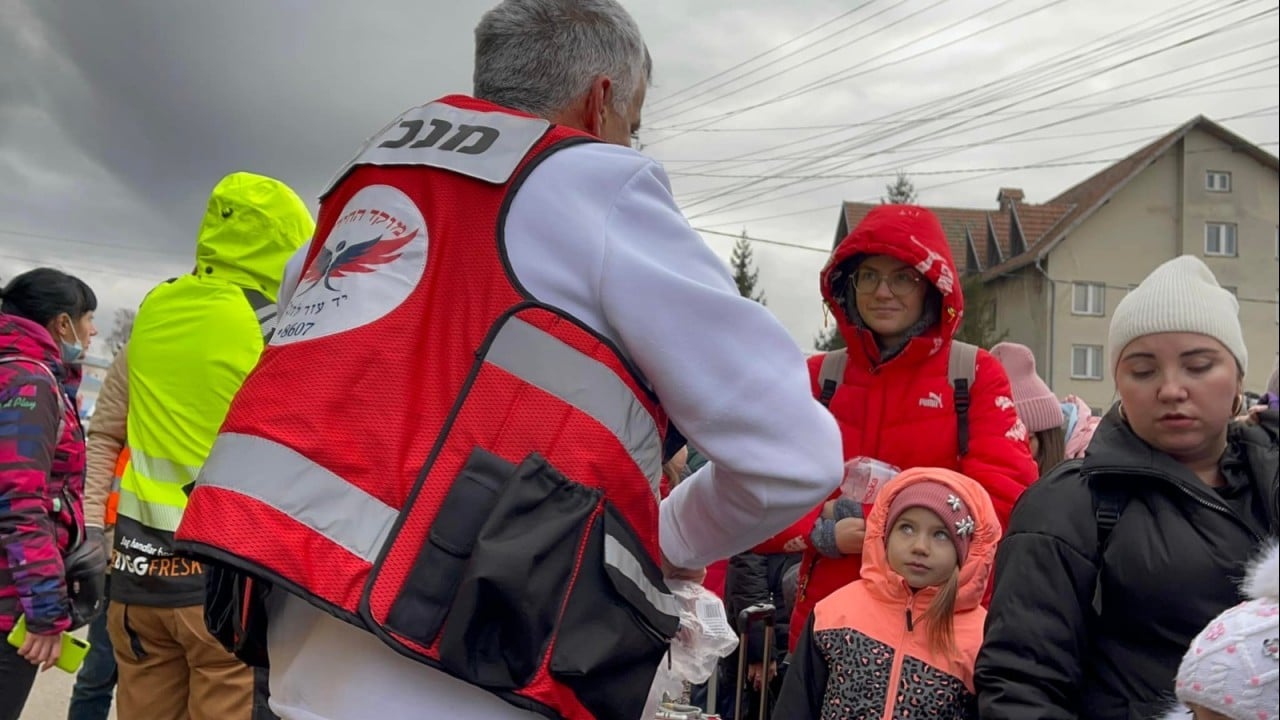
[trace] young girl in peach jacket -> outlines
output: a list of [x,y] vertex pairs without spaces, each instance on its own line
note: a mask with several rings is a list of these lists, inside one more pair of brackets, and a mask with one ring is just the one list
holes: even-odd
[[864,718],[978,718],[972,671],[981,643],[986,612],[981,606],[1001,531],[990,497],[977,481],[953,471],[936,468],[911,468],[883,487],[868,520],[861,578],[819,602],[800,640],[774,712],[774,720],[860,720]]

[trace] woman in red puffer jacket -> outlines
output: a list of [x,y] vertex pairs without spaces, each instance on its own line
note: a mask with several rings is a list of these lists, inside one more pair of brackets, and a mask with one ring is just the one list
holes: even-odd
[[[841,427],[845,459],[866,456],[903,469],[925,466],[953,469],[978,481],[991,497],[1001,524],[1006,525],[1015,500],[1039,476],[1028,446],[1028,433],[1015,412],[1008,379],[1000,363],[983,349],[977,355],[967,420],[968,449],[960,455],[952,387],[947,376],[953,338],[960,324],[964,306],[959,279],[945,234],[936,216],[924,207],[885,204],[874,208],[839,245],[821,275],[821,290],[848,347],[848,364],[827,405]],[[815,603],[859,577],[864,523],[859,505],[834,498],[758,548],[757,552],[804,552],[791,627],[804,628]],[[819,379],[823,358],[820,354],[809,361],[814,396],[823,397]]]

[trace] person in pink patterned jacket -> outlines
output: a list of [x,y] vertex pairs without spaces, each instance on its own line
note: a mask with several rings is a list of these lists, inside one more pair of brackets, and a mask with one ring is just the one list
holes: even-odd
[[74,400],[81,376],[79,361],[94,333],[93,315],[97,302],[91,290],[81,280],[51,268],[40,268],[15,277],[0,293],[0,638],[8,635],[20,616],[25,616],[27,637],[20,649],[0,640],[0,720],[18,719],[39,667],[50,668],[60,656],[61,633],[72,626],[63,557],[84,538],[82,499],[85,464],[85,440]]

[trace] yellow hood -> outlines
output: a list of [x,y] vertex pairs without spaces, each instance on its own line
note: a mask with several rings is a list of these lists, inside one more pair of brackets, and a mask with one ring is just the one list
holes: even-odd
[[225,177],[213,189],[200,229],[197,245],[197,278],[213,278],[256,291],[275,302],[286,262],[295,251],[310,239],[315,229],[315,223],[305,204],[293,190],[278,180],[246,172],[236,172]]

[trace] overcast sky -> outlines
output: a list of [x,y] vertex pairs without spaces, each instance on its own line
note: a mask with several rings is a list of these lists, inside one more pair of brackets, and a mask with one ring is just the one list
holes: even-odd
[[[654,81],[644,115],[643,150],[665,163],[682,206],[697,228],[811,247],[819,252],[757,242],[754,250],[769,305],[806,348],[823,322],[815,277],[833,237],[841,200],[876,201],[898,169],[911,175],[925,204],[992,208],[1000,186],[1022,187],[1028,203],[1044,200],[1198,114],[1205,114],[1275,154],[1280,86],[1277,11],[1273,0],[905,0],[646,0],[629,2],[655,59]],[[104,336],[116,308],[133,307],[153,284],[189,269],[207,193],[222,175],[239,169],[276,176],[293,186],[315,208],[315,195],[366,138],[408,107],[470,88],[472,29],[490,0],[224,0],[218,3],[165,0],[0,0],[0,278],[46,263],[80,275],[98,291]],[[708,243],[726,259],[733,239],[706,234]]]

